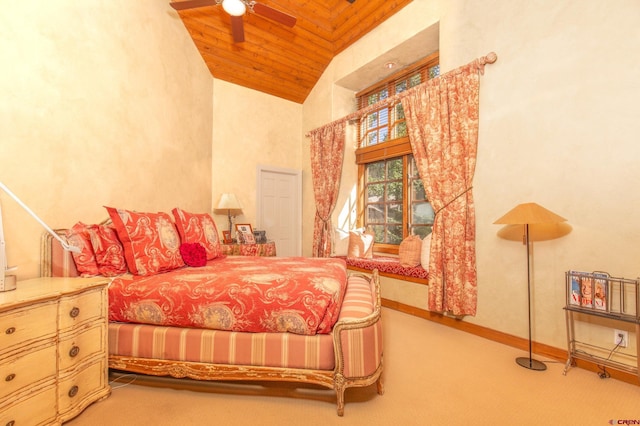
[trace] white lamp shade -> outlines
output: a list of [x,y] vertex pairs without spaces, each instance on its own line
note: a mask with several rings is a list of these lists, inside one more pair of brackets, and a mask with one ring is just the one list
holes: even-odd
[[216,208],[218,209],[233,210],[238,210],[242,209],[242,206],[234,194],[230,193],[223,193],[220,199]]
[[223,0],[222,5],[223,9],[231,16],[241,16],[245,14],[246,10],[246,6],[243,1],[239,0]]

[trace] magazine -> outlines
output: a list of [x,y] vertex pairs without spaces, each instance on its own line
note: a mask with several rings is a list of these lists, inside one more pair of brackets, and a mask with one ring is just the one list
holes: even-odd
[[608,289],[609,275],[606,273],[602,273],[598,272],[593,274],[594,278],[594,283],[593,304],[595,308],[599,310],[608,311],[608,306],[607,304],[609,287]]
[[569,304],[574,305],[581,305],[581,286],[580,279],[581,277],[571,270],[569,274],[570,280],[570,285]]
[[586,307],[593,307],[593,278],[591,274],[585,274],[580,277],[580,282],[581,286],[580,288],[581,302],[581,306]]

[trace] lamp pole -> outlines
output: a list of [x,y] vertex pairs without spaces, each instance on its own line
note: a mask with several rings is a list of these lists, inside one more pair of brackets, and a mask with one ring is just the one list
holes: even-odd
[[546,365],[543,363],[532,358],[532,337],[531,304],[531,278],[530,255],[529,223],[524,224],[526,250],[527,258],[527,277],[528,299],[528,335],[529,339],[528,343],[529,347],[529,358],[521,357],[516,358],[516,362],[523,367],[534,370],[541,371],[546,370]]

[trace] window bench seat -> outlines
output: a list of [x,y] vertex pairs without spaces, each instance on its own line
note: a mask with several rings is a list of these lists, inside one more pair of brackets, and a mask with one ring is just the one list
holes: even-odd
[[397,257],[383,256],[375,256],[372,258],[348,258],[345,256],[335,256],[346,260],[347,265],[347,269],[363,272],[370,272],[374,269],[378,269],[379,275],[406,281],[410,281],[423,284],[428,284],[428,272],[422,266],[410,267],[405,267],[400,264]]

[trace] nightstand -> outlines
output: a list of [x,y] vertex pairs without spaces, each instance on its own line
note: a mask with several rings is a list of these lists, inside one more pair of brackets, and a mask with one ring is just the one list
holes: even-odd
[[270,241],[262,244],[221,244],[222,252],[223,255],[257,256],[268,257],[276,256],[276,246],[274,241]]
[[107,338],[107,286],[110,280],[103,278],[59,278],[45,277],[17,282],[17,290],[0,293],[0,396],[0,425],[41,424],[60,424],[80,414],[88,405],[109,396]]

